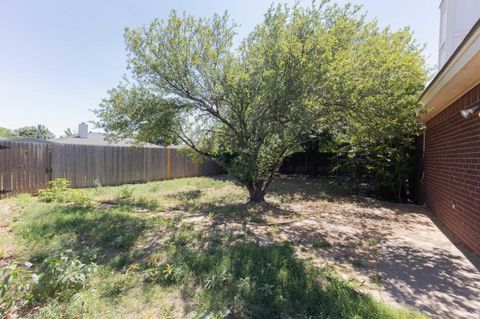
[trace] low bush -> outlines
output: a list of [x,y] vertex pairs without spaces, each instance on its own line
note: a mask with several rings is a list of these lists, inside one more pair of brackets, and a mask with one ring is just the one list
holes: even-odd
[[125,292],[135,284],[135,277],[128,273],[123,274],[115,275],[110,275],[107,282],[102,282],[100,286],[99,286],[102,296],[110,298],[115,298]]
[[33,299],[32,290],[33,286],[38,282],[38,276],[25,267],[16,262],[14,262],[0,269],[0,317],[7,317],[7,315],[25,306]]
[[129,186],[123,186],[118,193],[117,196],[116,195],[118,201],[125,201],[131,199],[131,198],[133,194],[133,188]]
[[46,202],[55,202],[69,205],[75,207],[81,207],[86,208],[92,206],[92,202],[85,191],[77,189],[70,189],[70,183],[67,179],[63,178],[58,178],[49,182],[49,187],[45,189],[39,190],[38,197],[39,201]]
[[46,257],[40,265],[40,274],[38,283],[33,290],[33,295],[36,300],[41,301],[49,298],[53,298],[61,300],[67,299],[80,290],[87,286],[87,279],[89,275],[95,272],[97,268],[95,263],[85,264],[70,250],[61,251],[55,252]]
[[62,178],[58,178],[53,180],[48,183],[49,188],[39,190],[38,197],[40,201],[45,202],[55,202],[60,201],[64,198],[64,193],[68,191],[70,183],[67,179]]

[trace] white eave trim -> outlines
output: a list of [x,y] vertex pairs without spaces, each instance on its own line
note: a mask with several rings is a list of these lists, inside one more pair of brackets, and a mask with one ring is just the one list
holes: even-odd
[[452,59],[448,61],[446,65],[434,79],[424,92],[420,100],[425,111],[421,114],[421,120],[425,123],[442,111],[480,82],[480,28],[476,28],[473,34],[469,35],[465,41],[454,55]]

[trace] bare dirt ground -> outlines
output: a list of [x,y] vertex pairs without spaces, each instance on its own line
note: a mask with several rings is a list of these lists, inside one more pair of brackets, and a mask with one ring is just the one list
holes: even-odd
[[[202,215],[185,214],[183,223],[193,223],[196,227],[212,229],[220,235],[249,233],[252,239],[266,245],[274,242],[289,241],[295,246],[298,255],[320,266],[329,265],[358,288],[389,304],[419,309],[434,317],[480,319],[480,258],[451,240],[451,236],[430,213],[427,209],[421,206],[397,204],[370,199],[353,197],[346,199],[296,198],[286,203],[278,201],[278,197],[272,196],[269,200],[272,206],[263,208],[259,215],[255,208],[243,207],[253,216],[247,223],[221,214],[214,217]],[[178,215],[182,211],[169,211],[173,215]],[[255,216],[263,216],[257,220]]]

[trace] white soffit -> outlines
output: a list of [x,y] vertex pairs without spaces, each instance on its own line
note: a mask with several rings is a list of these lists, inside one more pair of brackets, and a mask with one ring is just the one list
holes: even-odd
[[464,42],[453,55],[452,57],[440,71],[424,92],[420,100],[424,108],[424,112],[421,115],[421,120],[425,123],[434,117],[479,83],[480,83],[480,29],[477,22],[472,33],[468,35]]

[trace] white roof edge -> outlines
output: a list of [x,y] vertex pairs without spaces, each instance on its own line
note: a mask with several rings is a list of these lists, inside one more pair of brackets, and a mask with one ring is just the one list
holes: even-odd
[[[453,57],[432,81],[426,89],[420,99],[425,111],[421,116],[422,121],[426,122],[446,108],[480,82],[480,72],[477,70],[478,79],[473,78],[471,72],[466,72],[466,68],[473,59],[480,59],[480,28],[477,28],[465,41],[460,47],[458,52],[455,52]],[[454,93],[445,94],[432,105],[433,100],[441,94],[443,89],[451,85],[453,87],[455,79],[463,81],[467,84],[463,86],[456,84],[462,89]],[[464,79],[459,79],[463,72],[466,77],[467,75],[469,82]]]

